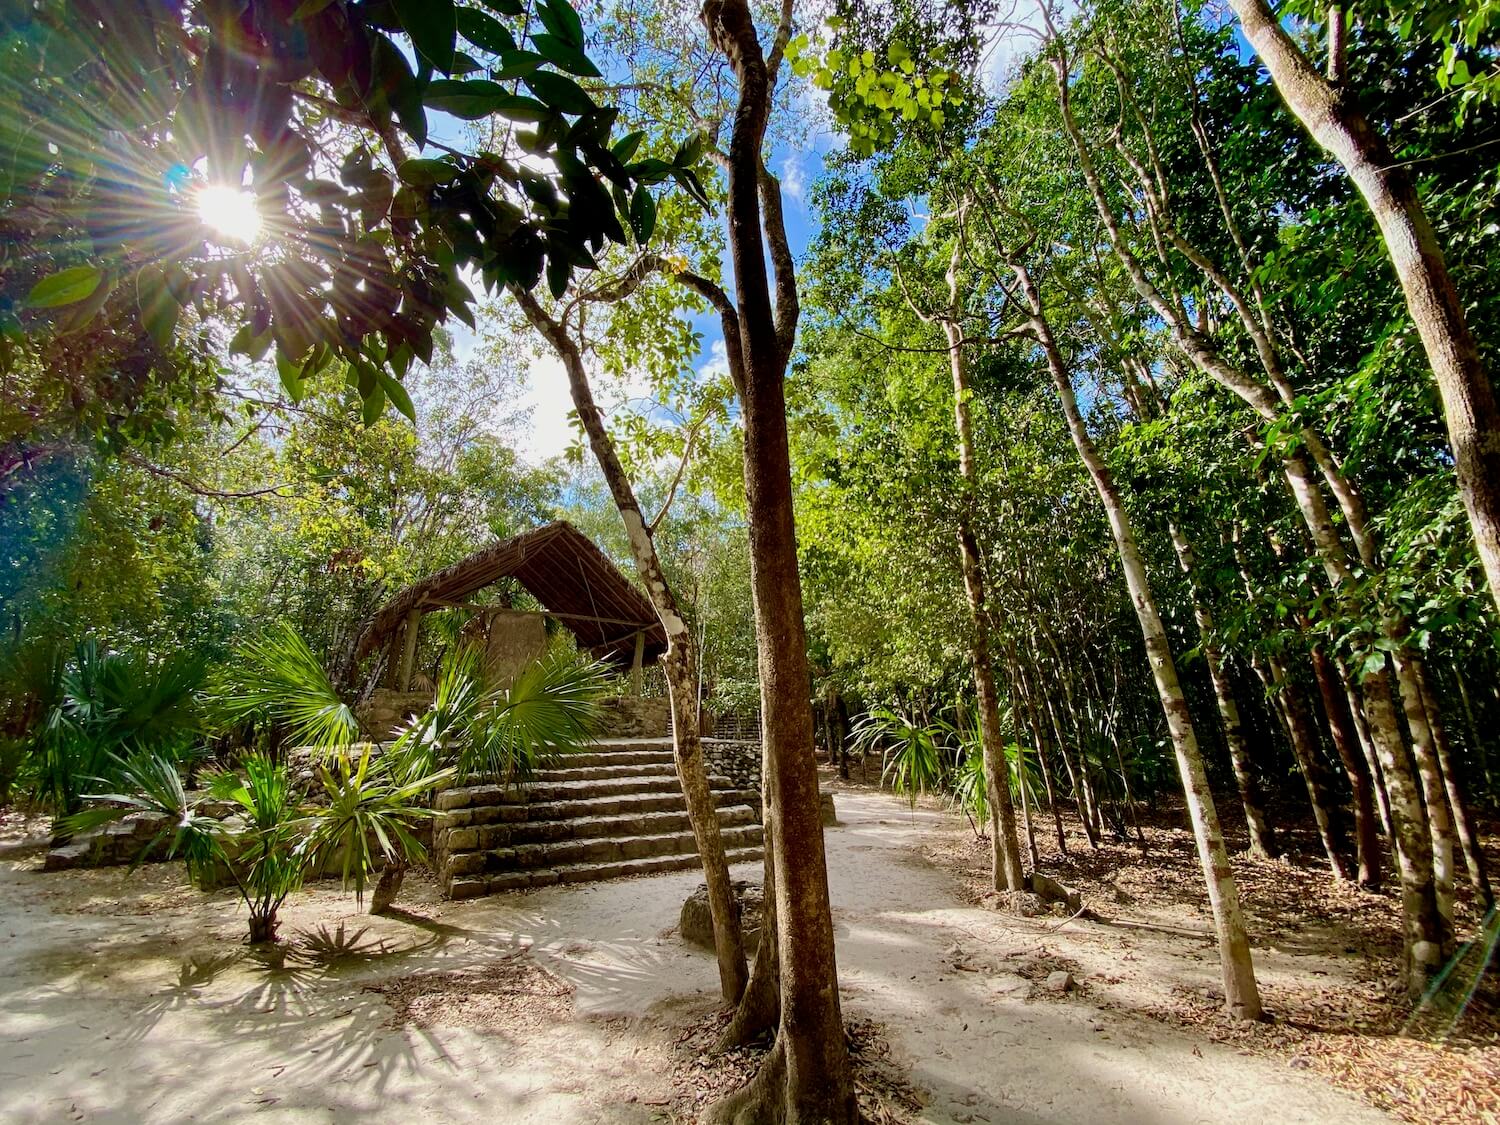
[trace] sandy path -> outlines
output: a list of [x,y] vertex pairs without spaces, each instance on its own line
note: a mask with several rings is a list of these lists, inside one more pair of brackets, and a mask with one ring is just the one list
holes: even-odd
[[[238,947],[244,921],[230,900],[185,891],[175,866],[43,877],[31,861],[0,864],[0,1121],[368,1121],[645,1122],[668,1095],[666,1031],[674,1008],[702,1005],[716,984],[713,960],[666,935],[696,877],[680,874],[455,904],[441,904],[418,888],[410,917],[372,920],[353,913],[352,900],[324,886],[298,896],[285,913],[284,932],[367,928],[356,947],[269,966]],[[915,853],[920,841],[955,830],[951,819],[874,793],[844,791],[838,798],[842,826],[828,835],[845,1007],[886,1022],[897,1055],[932,1098],[926,1117],[941,1122],[1372,1122],[1389,1120],[1301,1071],[1188,1036],[1120,1008],[1178,981],[1195,988],[1213,981],[1212,949],[1189,937],[1143,938],[1091,924],[1010,918],[961,905],[951,878]],[[574,1020],[530,1026],[512,1013],[488,1022],[455,991],[420,1025],[391,1026],[387,1001],[362,986],[425,972],[479,973],[528,947],[534,960],[574,986]],[[1085,988],[1064,998],[1035,992],[1015,970],[1028,957],[1074,966]]]

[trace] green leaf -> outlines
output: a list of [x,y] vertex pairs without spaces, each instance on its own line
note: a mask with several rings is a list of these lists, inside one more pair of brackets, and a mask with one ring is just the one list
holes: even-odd
[[457,30],[470,42],[483,49],[496,54],[517,49],[516,41],[508,29],[493,17],[476,9],[464,8],[457,11]]
[[551,34],[540,33],[530,37],[533,47],[555,65],[575,75],[593,78],[602,77],[602,74],[591,60],[580,50],[559,37]]
[[656,203],[648,189],[643,185],[638,185],[631,199],[629,219],[632,231],[638,243],[643,245],[649,242],[656,220]]
[[467,120],[474,120],[488,116],[493,113],[496,105],[509,95],[509,91],[494,81],[482,79],[465,80],[441,79],[430,83],[423,95],[424,102],[427,106]]
[[523,79],[525,83],[543,102],[564,113],[581,114],[593,112],[597,108],[591,98],[577,83],[563,75],[545,71],[540,71]]
[[403,162],[398,171],[398,175],[402,182],[414,187],[428,187],[450,182],[459,174],[459,169],[453,164],[445,160],[413,158]]
[[515,17],[523,15],[525,11],[525,4],[520,0],[482,0],[486,5],[506,16]]
[[457,33],[457,22],[454,0],[391,0],[391,5],[419,55],[440,72],[449,73],[452,69]]
[[414,423],[416,422],[414,404],[404,386],[382,367],[376,367],[375,371],[379,386],[398,410]]
[[577,13],[566,0],[542,0],[537,9],[537,15],[549,32],[571,46],[581,50],[585,44],[582,22]]
[[291,17],[293,21],[300,21],[317,14],[329,6],[334,0],[304,0],[294,12]]
[[707,142],[706,137],[700,132],[695,132],[682,142],[675,155],[672,164],[678,168],[685,168],[696,164],[702,156]]
[[288,358],[284,352],[278,349],[276,355],[276,366],[280,380],[289,398],[294,405],[301,401],[306,391],[301,377],[299,364]]
[[528,76],[546,64],[546,59],[541,55],[531,51],[517,49],[503,52],[500,57],[501,67],[491,70],[490,77],[496,81],[501,81]]
[[383,388],[377,383],[373,392],[364,399],[363,412],[363,421],[366,426],[373,425],[383,414],[386,402],[386,394]]
[[628,163],[634,155],[645,136],[644,130],[635,130],[616,141],[611,150],[618,160],[624,163]]
[[104,279],[104,272],[96,266],[78,266],[62,270],[38,281],[29,292],[26,303],[31,308],[52,308],[76,303],[93,295]]

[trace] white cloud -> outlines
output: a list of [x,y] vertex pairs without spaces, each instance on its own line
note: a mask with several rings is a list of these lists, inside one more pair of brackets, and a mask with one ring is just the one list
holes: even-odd
[[799,153],[791,152],[781,163],[781,183],[783,194],[795,200],[799,205],[805,202],[807,179]]

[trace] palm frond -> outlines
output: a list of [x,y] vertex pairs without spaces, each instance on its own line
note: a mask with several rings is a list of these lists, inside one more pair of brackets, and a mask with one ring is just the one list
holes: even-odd
[[293,743],[329,750],[347,747],[359,737],[359,728],[351,709],[341,700],[318,659],[297,631],[285,622],[242,646],[217,695],[225,716],[233,721],[267,719],[286,728]]

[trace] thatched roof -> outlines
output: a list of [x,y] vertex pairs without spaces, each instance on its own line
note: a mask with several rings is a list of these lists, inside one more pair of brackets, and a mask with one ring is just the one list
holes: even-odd
[[556,521],[484,548],[402,590],[367,623],[357,644],[356,659],[361,659],[387,642],[412,609],[431,611],[460,603],[471,594],[503,578],[514,577],[595,656],[628,665],[634,657],[636,633],[645,631],[644,660],[653,661],[666,650],[666,636],[649,601],[591,540],[566,521]]

